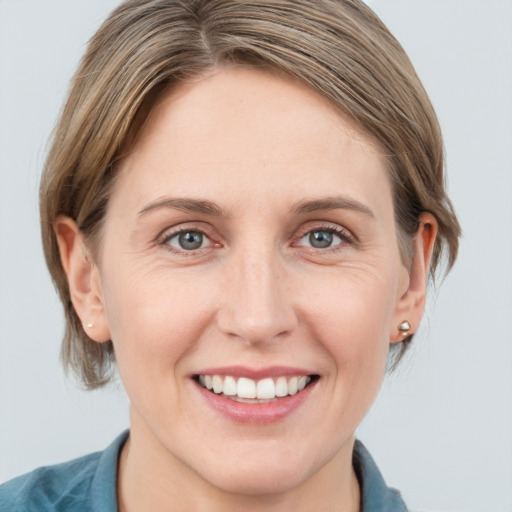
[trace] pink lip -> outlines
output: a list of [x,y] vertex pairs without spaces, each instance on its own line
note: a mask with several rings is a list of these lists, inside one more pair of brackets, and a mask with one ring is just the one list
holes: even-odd
[[[301,406],[305,403],[318,382],[318,380],[314,380],[305,388],[294,395],[276,399],[275,401],[260,403],[247,403],[235,401],[222,395],[218,395],[204,388],[197,382],[193,381],[196,388],[208,405],[225,417],[230,420],[238,423],[260,425],[275,423],[289,416]],[[206,375],[228,375],[239,376],[235,373],[230,373],[232,369],[225,373],[226,367],[221,370],[217,369],[210,374],[210,370]],[[308,375],[308,372],[294,370],[294,371],[286,375]],[[259,375],[270,376],[267,369],[264,374],[257,371],[250,375]],[[242,376],[248,376],[248,372],[244,371]],[[282,371],[276,375],[283,375]]]
[[275,366],[258,369],[241,366],[226,366],[224,367],[210,368],[198,371],[195,375],[207,375],[211,376],[216,375],[224,376],[243,377],[249,378],[255,380],[259,380],[264,378],[284,376],[305,376],[315,374],[309,370],[302,368],[283,366]]

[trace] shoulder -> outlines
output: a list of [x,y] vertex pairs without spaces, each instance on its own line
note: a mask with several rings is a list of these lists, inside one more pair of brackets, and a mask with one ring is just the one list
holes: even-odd
[[115,487],[117,472],[117,460],[120,449],[128,434],[123,432],[105,451],[87,455],[65,463],[41,468],[7,482],[0,486],[0,510],[11,512],[79,512],[91,512],[97,510],[100,503],[100,510],[117,511],[117,506],[115,498],[116,491]]
[[14,479],[0,486],[0,510],[6,510],[10,512],[45,511],[75,510],[75,508],[68,508],[63,502],[68,501],[68,497],[72,496],[75,502],[79,500],[80,509],[86,511],[87,489],[91,487],[91,482],[101,454],[95,453],[69,462],[52,466],[39,468],[32,472]]

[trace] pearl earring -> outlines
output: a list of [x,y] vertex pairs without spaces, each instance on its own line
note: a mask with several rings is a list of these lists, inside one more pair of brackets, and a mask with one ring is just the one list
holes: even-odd
[[410,331],[411,327],[410,323],[406,320],[405,320],[399,324],[398,329],[400,333],[403,337],[406,337],[410,335]]

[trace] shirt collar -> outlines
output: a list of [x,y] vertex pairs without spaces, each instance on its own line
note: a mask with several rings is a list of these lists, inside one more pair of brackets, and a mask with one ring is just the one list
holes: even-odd
[[360,485],[361,497],[361,507],[360,512],[407,512],[407,509],[398,491],[387,486],[376,464],[368,451],[360,441],[356,440],[354,447],[353,458],[353,466]]
[[123,446],[130,432],[126,430],[114,440],[114,441],[101,455],[92,481],[91,488],[92,512],[118,512],[117,499],[117,486],[118,460]]

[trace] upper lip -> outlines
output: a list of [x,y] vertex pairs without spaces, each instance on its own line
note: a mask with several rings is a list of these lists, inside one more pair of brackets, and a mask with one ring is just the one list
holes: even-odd
[[227,366],[203,369],[194,373],[193,375],[217,375],[224,376],[243,377],[258,380],[271,377],[290,376],[303,376],[314,375],[315,373],[303,368],[284,366],[273,366],[262,368],[254,368],[236,365],[237,366]]

